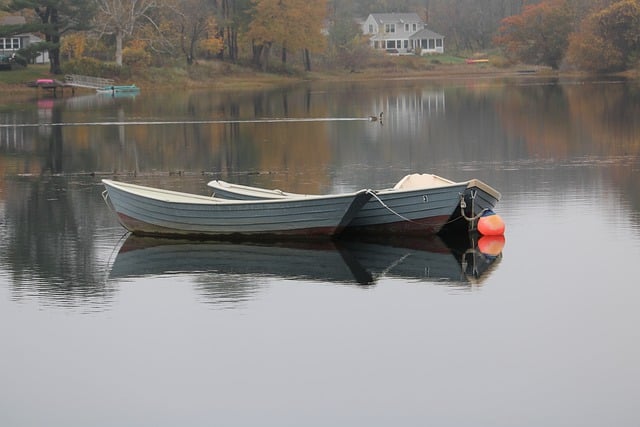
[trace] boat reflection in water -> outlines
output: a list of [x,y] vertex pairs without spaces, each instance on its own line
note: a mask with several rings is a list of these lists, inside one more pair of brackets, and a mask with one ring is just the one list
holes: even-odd
[[414,239],[367,240],[363,238],[305,242],[260,243],[176,240],[130,235],[122,245],[112,265],[109,279],[114,280],[151,276],[189,275],[206,295],[228,301],[248,299],[268,279],[326,282],[362,286],[370,286],[385,278],[469,287],[481,283],[502,258],[500,244],[490,246],[495,253],[485,254],[478,249],[478,244],[467,239],[445,242],[437,236]]
[[499,242],[489,246],[485,240],[486,247],[491,249],[492,253],[483,253],[475,239],[467,238],[466,235],[444,240],[437,236],[432,236],[417,238],[396,238],[380,240],[340,240],[339,245],[351,254],[373,276],[374,282],[383,278],[391,278],[460,286],[480,285],[489,275],[490,270],[498,264],[502,257],[501,249],[504,244],[504,237],[500,236],[502,247]]
[[111,269],[111,279],[120,278],[175,274],[190,274],[211,273],[230,276],[239,275],[250,281],[263,277],[275,277],[296,280],[316,280],[323,281],[368,284],[372,281],[372,276],[340,249],[330,240],[312,241],[308,243],[294,240],[278,243],[240,243],[220,241],[205,241],[179,240],[167,238],[142,237],[130,235],[119,250]]

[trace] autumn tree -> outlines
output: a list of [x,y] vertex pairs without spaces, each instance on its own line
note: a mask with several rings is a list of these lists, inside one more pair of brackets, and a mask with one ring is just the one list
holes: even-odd
[[77,32],[69,35],[65,36],[61,44],[60,51],[68,60],[75,59],[82,57],[85,50],[86,46],[87,39],[84,33]]
[[214,0],[214,8],[216,16],[216,20],[219,30],[217,37],[224,41],[224,49],[222,57],[225,51],[231,61],[236,61],[239,57],[239,48],[238,41],[239,35],[249,26],[251,8],[253,4],[251,0]]
[[326,46],[326,37],[322,32],[327,12],[327,4],[326,0],[316,0],[312,1],[304,0],[296,0],[297,6],[292,9],[293,13],[291,17],[298,23],[296,27],[297,34],[290,34],[291,39],[289,43],[289,48],[293,50],[301,50],[303,55],[303,62],[305,71],[311,71],[311,66],[310,53],[315,53],[323,51]]
[[114,35],[116,43],[116,49],[115,60],[117,65],[122,66],[122,61],[123,43],[126,38],[131,36],[136,28],[145,20],[150,20],[149,14],[154,8],[158,7],[158,0],[92,0],[94,1],[98,11],[95,22],[96,27],[100,34],[107,35]]
[[640,56],[640,0],[623,0],[618,1],[599,11],[594,12],[585,19],[578,32],[571,36],[568,54],[568,61],[582,69],[597,72],[607,72],[624,70],[633,66]]
[[93,12],[91,5],[87,5],[84,0],[11,0],[5,7],[10,11],[15,12],[27,9],[34,11],[40,23],[27,23],[20,31],[25,32],[42,32],[45,36],[45,42],[41,45],[48,50],[50,63],[50,73],[55,74],[62,74],[60,58],[60,44],[62,36],[66,33],[75,30],[83,30],[88,29],[88,24]]
[[170,9],[173,14],[172,19],[179,42],[179,46],[185,57],[188,65],[192,64],[196,55],[196,49],[200,41],[215,37],[216,27],[214,16],[214,0],[171,0],[166,3],[166,7]]
[[502,47],[507,55],[525,63],[547,65],[555,69],[559,68],[561,62],[567,49],[569,37],[573,29],[574,23],[574,13],[567,0],[545,0],[538,4],[525,6],[521,14],[508,17],[503,19],[497,35],[494,40],[496,44]]
[[[198,45],[198,50],[203,57],[207,58],[219,57],[224,50],[224,42],[222,38],[219,30],[214,32],[211,31],[207,32],[207,37],[201,40]],[[213,28],[216,22],[212,20],[209,28]]]
[[263,68],[265,71],[268,67],[268,61],[271,53],[271,49],[274,43],[284,40],[287,34],[287,21],[285,17],[287,10],[286,3],[290,0],[252,0],[253,6],[252,20],[246,35],[251,42],[253,62],[255,66]]
[[310,68],[310,62],[308,58],[309,52],[320,50],[324,45],[324,35],[320,32],[326,13],[326,0],[252,0],[254,4],[251,23],[247,32],[247,38],[251,41],[253,53],[253,61],[256,66],[260,66],[265,70],[268,66],[268,61],[272,48],[276,43],[281,49],[281,60],[283,64],[287,62],[287,53],[291,50],[305,50],[305,56],[304,61],[306,69]]

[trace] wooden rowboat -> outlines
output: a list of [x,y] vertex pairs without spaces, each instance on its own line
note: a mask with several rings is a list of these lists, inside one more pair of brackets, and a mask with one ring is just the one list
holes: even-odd
[[[485,210],[492,209],[500,198],[500,193],[486,184],[478,180],[455,182],[433,174],[411,174],[406,176],[392,188],[377,190],[373,196],[356,214],[352,221],[348,224],[347,231],[353,232],[379,234],[412,234],[418,232],[428,234],[437,234],[444,225],[464,215],[470,220]],[[255,200],[300,198],[318,196],[290,193],[279,190],[272,190],[229,183],[221,180],[215,180],[208,183],[209,187],[213,188],[215,197],[238,200]]]
[[131,232],[138,235],[194,237],[237,238],[279,236],[302,237],[333,236],[339,234],[371,196],[371,192],[367,190],[332,196],[300,197],[272,200],[234,201],[199,195],[154,188],[103,179],[105,189],[103,196],[108,205],[112,207],[122,225]]

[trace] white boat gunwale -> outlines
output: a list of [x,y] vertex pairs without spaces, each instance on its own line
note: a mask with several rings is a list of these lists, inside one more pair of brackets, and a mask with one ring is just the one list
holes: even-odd
[[[470,182],[455,182],[434,174],[410,174],[402,178],[394,187],[376,190],[372,190],[377,194],[397,193],[453,187]],[[279,189],[268,189],[259,187],[255,187],[231,183],[221,180],[212,180],[207,185],[215,190],[226,190],[252,197],[263,199],[266,198],[279,199],[299,197],[309,198],[322,196],[323,195],[286,192]],[[490,188],[487,184],[483,185]],[[477,181],[482,185],[481,181]]]
[[[501,199],[501,193],[486,183],[478,179],[472,179],[465,181],[456,182],[434,174],[407,174],[393,187],[373,191],[377,195],[383,194],[402,193],[416,191],[433,190],[439,188],[447,188],[456,186],[465,185],[467,189],[477,188],[483,191],[498,201]],[[206,184],[214,190],[225,190],[244,195],[261,199],[267,198],[278,199],[301,197],[317,197],[317,195],[286,192],[278,189],[267,189],[258,187],[254,187],[231,183],[221,180],[213,180]]]
[[267,203],[267,204],[292,202],[298,200],[307,200],[311,199],[321,201],[334,198],[341,196],[348,197],[352,197],[366,190],[361,190],[348,193],[342,193],[338,195],[297,195],[280,199],[240,200],[234,200],[177,191],[145,186],[118,181],[103,179],[103,184],[107,184],[125,191],[132,191],[147,198],[169,203],[201,204],[226,205],[241,205],[254,204],[259,205]]

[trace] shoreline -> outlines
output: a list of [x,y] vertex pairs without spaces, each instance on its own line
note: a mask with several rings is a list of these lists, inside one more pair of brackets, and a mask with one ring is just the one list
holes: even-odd
[[[116,84],[135,84],[143,90],[159,89],[164,90],[176,89],[183,90],[195,90],[204,88],[223,90],[256,90],[283,87],[309,82],[357,82],[395,80],[440,80],[444,81],[476,79],[508,79],[580,77],[589,77],[589,74],[578,72],[561,72],[538,66],[517,65],[505,68],[498,68],[490,65],[458,64],[440,64],[428,69],[418,69],[398,67],[370,68],[355,71],[339,70],[315,71],[290,75],[260,72],[239,66],[221,63],[199,63],[188,69],[165,68],[146,72],[133,72],[131,78],[116,80]],[[39,78],[52,78],[48,71],[36,70],[29,70],[27,81],[17,83],[8,83],[0,81],[0,90],[8,95],[34,94],[34,87],[27,86],[27,82]],[[640,78],[636,70],[614,75],[622,78],[635,79]],[[94,92],[92,89],[76,88],[76,93]],[[37,94],[49,95],[49,91],[35,88]],[[64,97],[70,88],[63,88]],[[60,81],[64,76],[57,76]]]
[[[498,68],[484,65],[480,66],[468,64],[445,64],[435,66],[431,69],[415,69],[399,67],[371,68],[355,71],[340,70],[314,71],[299,74],[293,73],[288,75],[271,73],[265,73],[238,66],[224,67],[228,64],[201,63],[193,65],[191,69],[179,70],[169,68],[156,70],[152,72],[133,72],[130,79],[116,79],[116,84],[135,84],[143,90],[148,90],[160,87],[164,90],[172,88],[191,89],[208,88],[226,90],[251,90],[281,87],[307,82],[322,81],[332,82],[339,81],[371,81],[409,79],[449,80],[453,79],[519,77],[536,76],[553,77],[559,74],[542,67],[532,66],[521,66],[505,68]],[[63,76],[51,76],[48,71],[27,69],[25,80],[18,83],[8,83],[0,80],[0,90],[6,94],[33,93],[34,88],[27,86],[28,82],[41,78],[52,78],[63,81]],[[82,93],[86,90],[78,87]]]

